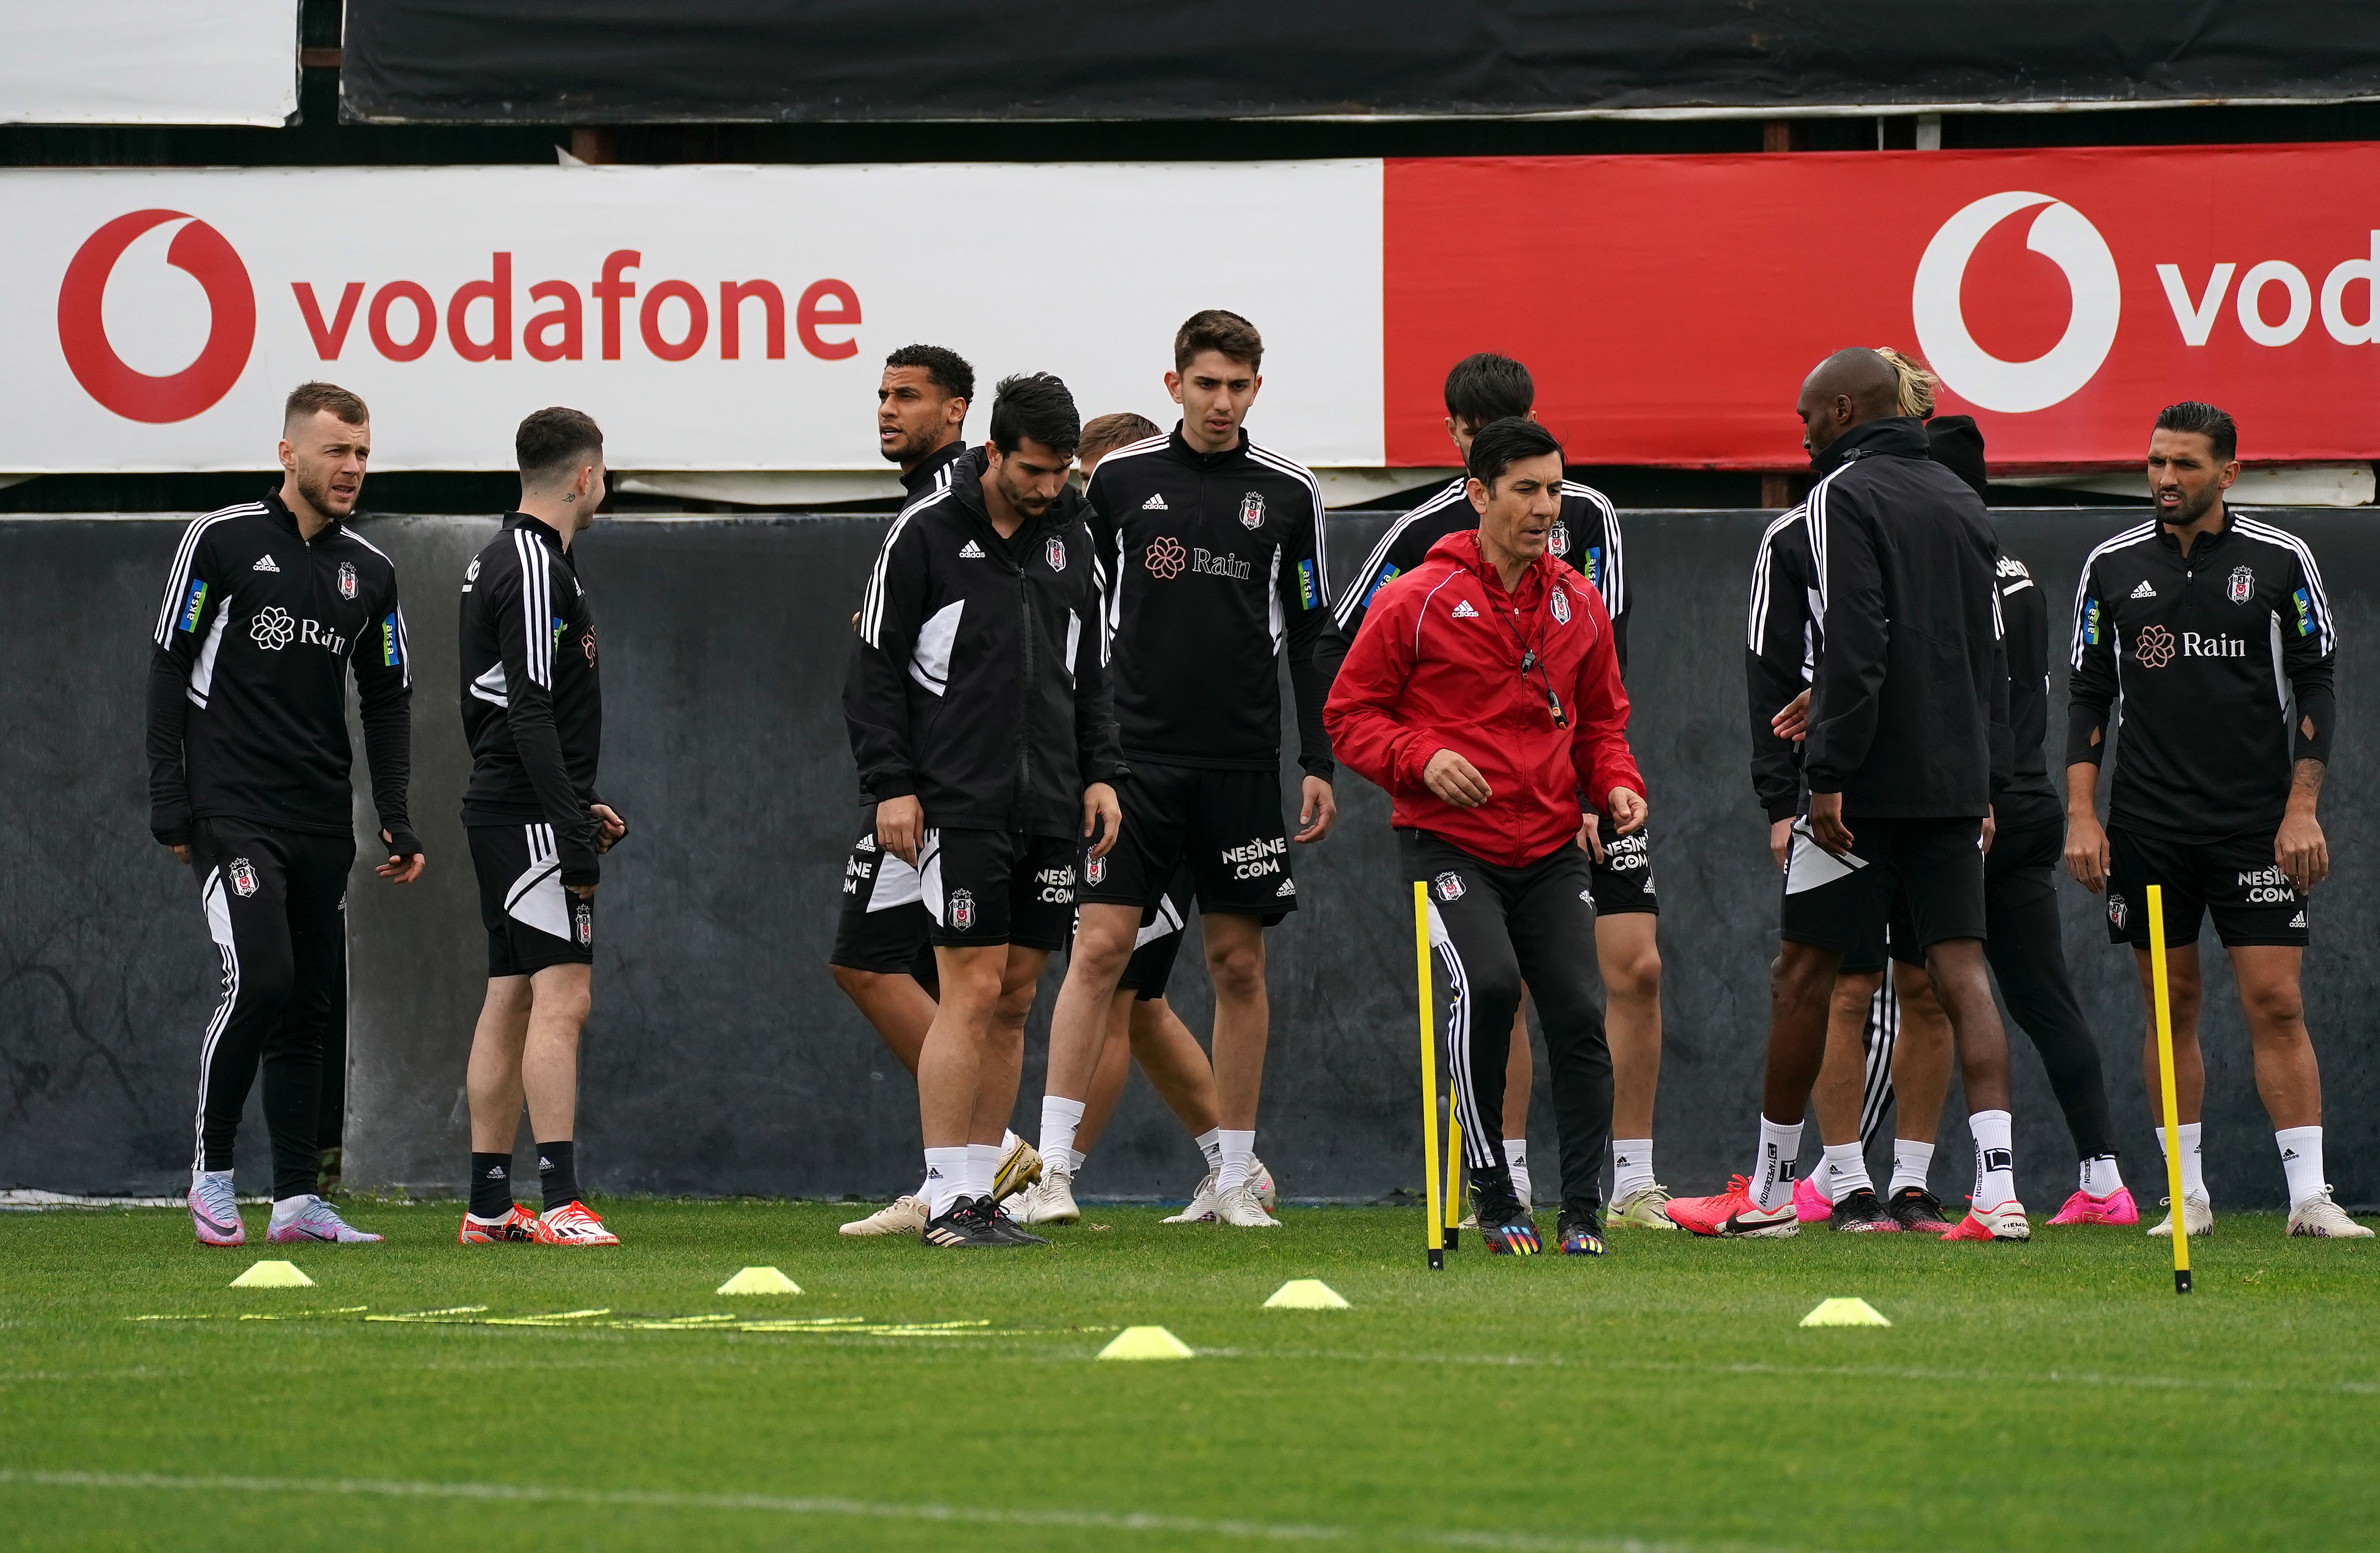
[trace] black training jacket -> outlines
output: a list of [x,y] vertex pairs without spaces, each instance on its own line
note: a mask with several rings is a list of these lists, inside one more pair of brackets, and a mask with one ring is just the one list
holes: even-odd
[[865,803],[915,794],[929,825],[1072,838],[1080,834],[1084,788],[1123,776],[1110,682],[1105,619],[1106,578],[1073,491],[1004,540],[990,521],[978,482],[987,460],[978,447],[949,466],[949,478],[909,504],[890,527],[868,578],[843,701]]
[[1087,489],[1088,523],[1110,576],[1116,712],[1125,756],[1164,763],[1220,770],[1278,770],[1281,746],[1277,661],[1285,649],[1297,710],[1301,768],[1326,782],[1335,774],[1321,713],[1344,646],[1332,628],[1319,485],[1308,470],[1246,439],[1227,452],[1206,455],[1189,448],[1178,425],[1172,432],[1118,448],[1100,460]]
[[[1334,618],[1343,639],[1351,644],[1380,587],[1421,563],[1436,541],[1449,534],[1477,528],[1477,515],[1466,497],[1467,477],[1457,477],[1394,522],[1385,530],[1334,607]],[[1624,674],[1627,661],[1627,625],[1630,603],[1620,523],[1613,505],[1601,492],[1583,483],[1565,479],[1560,486],[1560,510],[1548,534],[1548,553],[1573,565],[1602,596],[1612,623],[1614,647]]]
[[905,489],[905,504],[949,482],[951,467],[971,450],[962,438],[944,444],[926,455],[912,468],[901,474],[900,479]]
[[2195,540],[2191,555],[2155,520],[2119,533],[2092,552],[2078,584],[2072,639],[2068,764],[2100,764],[2121,693],[2120,744],[2109,808],[2113,822],[2181,841],[2207,841],[2276,828],[2285,811],[2294,759],[2329,760],[2334,718],[2335,623],[2318,571],[2305,541],[2266,522],[2228,511],[2222,528]]
[[461,810],[465,826],[543,823],[552,829],[564,885],[599,883],[598,825],[589,807],[601,801],[595,787],[602,717],[596,628],[589,598],[557,531],[529,514],[505,514],[500,532],[470,563],[463,581],[458,623],[461,717],[474,765]]
[[1840,792],[1846,817],[1981,819],[2009,778],[2008,668],[2001,642],[1997,538],[1981,498],[1952,472],[1929,459],[1924,425],[1914,418],[1885,418],[1854,426],[1824,452],[1804,514],[1814,564],[1815,618],[1824,637],[1815,662],[1803,773],[1813,795]]
[[1792,819],[1801,812],[1802,745],[1776,734],[1771,720],[1810,685],[1823,637],[1818,622],[1815,572],[1804,508],[1796,508],[1773,520],[1764,534],[1755,561],[1749,598],[1745,673],[1752,747],[1751,774],[1755,794],[1770,821]]
[[352,752],[346,718],[346,679],[355,677],[378,817],[404,855],[421,850],[408,825],[410,657],[393,561],[343,523],[334,520],[307,541],[276,491],[260,501],[226,508],[189,523],[176,551],[154,628],[147,700],[152,833],[167,844],[186,843],[194,819],[233,817],[272,829],[339,836],[353,835]]
[[2049,613],[2044,593],[2022,561],[2002,553],[1997,570],[2005,650],[2010,678],[2008,713],[2011,755],[2008,796],[2058,796],[2048,772],[2045,746],[2048,720]]

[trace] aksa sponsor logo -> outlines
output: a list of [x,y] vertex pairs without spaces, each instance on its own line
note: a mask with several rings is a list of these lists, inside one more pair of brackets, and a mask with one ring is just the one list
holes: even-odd
[[2292,599],[2298,633],[2302,637],[2313,634],[2315,630],[2309,591],[2301,588],[2293,591]]
[[1299,561],[1297,567],[1301,609],[1307,612],[1321,606],[1323,601],[1316,576],[1315,563],[1309,559]]
[[1232,878],[1246,880],[1281,874],[1287,853],[1287,842],[1283,837],[1255,840],[1220,850],[1220,860],[1232,870]]
[[381,625],[381,651],[383,667],[398,667],[402,661],[402,651],[395,616],[394,613],[384,616]]
[[183,609],[177,620],[177,628],[186,633],[194,632],[198,621],[202,617],[209,585],[200,579],[193,578],[188,590]]

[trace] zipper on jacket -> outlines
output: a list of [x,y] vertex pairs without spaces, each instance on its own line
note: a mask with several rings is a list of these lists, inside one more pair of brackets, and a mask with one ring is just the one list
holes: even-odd
[[1015,581],[1021,629],[1022,663],[1020,672],[1017,719],[1017,782],[1012,799],[1010,821],[1012,830],[1021,832],[1030,827],[1030,718],[1034,674],[1034,623],[1029,581],[1024,562],[1012,562],[1012,574]]

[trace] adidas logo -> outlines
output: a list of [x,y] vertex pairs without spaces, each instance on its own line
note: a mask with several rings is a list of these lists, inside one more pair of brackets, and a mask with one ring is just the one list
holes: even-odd
[[2286,1163],[2297,1160],[2300,1157],[2299,1153],[2293,1148],[2285,1148],[2281,1157],[2283,1162]]
[[1295,897],[1296,890],[1293,879],[1284,878],[1276,891],[1276,899]]
[[2147,579],[2143,579],[2129,597],[2132,599],[2154,599],[2157,597],[2156,591]]
[[2301,908],[2292,918],[2289,924],[2289,928],[2304,928],[2308,926],[2307,913]]
[[1465,600],[1457,602],[1451,613],[1452,618],[1477,618],[1477,611]]
[[985,552],[977,541],[970,540],[960,549],[959,557],[965,559],[983,559]]
[[867,853],[875,853],[878,849],[877,842],[871,834],[859,839],[856,850]]
[[538,1167],[540,1172],[549,1171],[554,1169],[550,1159],[540,1155],[538,1163]]
[[486,1173],[483,1179],[492,1180],[503,1180],[507,1179],[507,1173],[504,1167],[498,1165],[491,1168]]
[[252,570],[261,573],[277,573],[281,570],[270,553],[260,557],[253,565]]
[[926,1172],[926,1180],[940,1180],[944,1179],[938,1168],[929,1166]]
[[1142,510],[1165,511],[1170,509],[1161,493],[1157,493],[1151,495],[1142,505]]

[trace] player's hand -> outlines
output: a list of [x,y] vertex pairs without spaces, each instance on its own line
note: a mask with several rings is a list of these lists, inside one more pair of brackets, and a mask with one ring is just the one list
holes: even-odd
[[628,829],[626,823],[610,806],[599,803],[589,806],[589,812],[599,820],[599,831],[595,849],[599,855],[605,854],[625,838]]
[[1842,795],[1839,793],[1813,794],[1810,800],[1809,819],[1811,833],[1817,844],[1830,853],[1840,855],[1851,853],[1856,840],[1845,824],[1842,815]]
[[877,811],[877,837],[882,849],[915,868],[923,829],[922,807],[915,795],[903,795],[880,802]]
[[1431,757],[1424,768],[1423,780],[1432,793],[1449,804],[1461,807],[1475,807],[1488,801],[1493,795],[1492,789],[1478,770],[1463,757],[1450,749],[1441,748]]
[[1293,839],[1301,843],[1313,843],[1324,838],[1333,826],[1338,809],[1331,783],[1312,775],[1306,775],[1302,779],[1299,829]]
[[375,867],[375,874],[393,884],[408,884],[419,879],[426,867],[426,855],[419,852],[406,854],[395,850],[397,843],[389,831],[383,829],[379,834],[383,845],[392,849],[385,862]]
[[1987,813],[1981,823],[1979,842],[1979,851],[1987,855],[1996,836],[1996,807],[1987,807]]
[[170,850],[178,865],[188,866],[191,860],[191,849],[186,843],[170,845]]
[[1119,839],[1121,821],[1120,801],[1112,786],[1106,783],[1094,783],[1085,789],[1082,796],[1083,835],[1087,840],[1096,835],[1099,838],[1089,848],[1090,857],[1104,857]]
[[1605,855],[1600,838],[1599,817],[1592,812],[1584,812],[1576,844],[1598,865],[1604,862]]
[[2111,864],[2107,837],[2095,814],[2070,814],[2065,847],[2065,861],[2069,873],[2086,889],[2095,893],[2103,892]]
[[2326,840],[2319,824],[2311,813],[2299,813],[2292,807],[2278,827],[2275,845],[2276,861],[2285,878],[2300,892],[2309,891],[2326,879],[2329,866]]
[[1648,813],[1648,805],[1642,795],[1622,786],[1614,786],[1606,796],[1606,808],[1615,822],[1614,836],[1633,835],[1645,825]]
[[1772,733],[1788,741],[1801,741],[1806,734],[1811,692],[1805,688],[1774,716],[1771,722]]
[[1781,873],[1787,867],[1790,856],[1792,823],[1789,818],[1772,822],[1769,833],[1769,849],[1776,866]]
[[569,892],[583,901],[591,901],[596,895],[599,886],[591,884],[588,885],[574,885],[565,887]]

